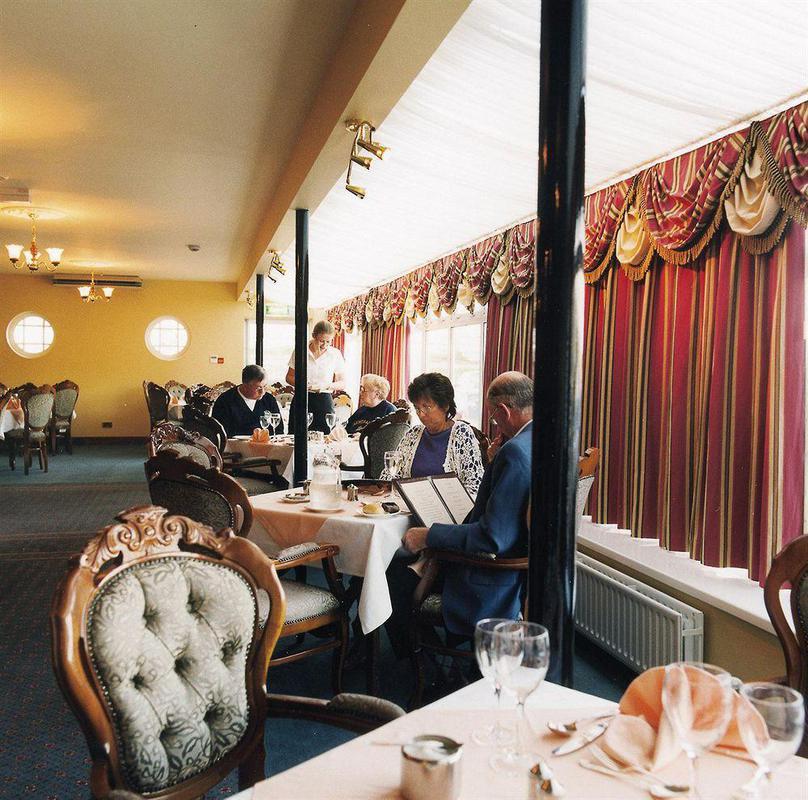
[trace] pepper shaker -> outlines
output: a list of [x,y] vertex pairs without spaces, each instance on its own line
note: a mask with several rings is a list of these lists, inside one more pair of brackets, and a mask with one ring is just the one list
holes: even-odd
[[347,501],[352,502],[358,500],[358,488],[354,484],[350,484],[346,487],[347,497]]

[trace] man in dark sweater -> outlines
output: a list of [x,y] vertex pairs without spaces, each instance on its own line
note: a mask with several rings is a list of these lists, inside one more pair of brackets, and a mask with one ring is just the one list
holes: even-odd
[[[260,427],[260,419],[264,414],[281,412],[273,394],[267,392],[265,387],[266,373],[263,367],[256,365],[247,365],[242,371],[241,384],[224,392],[216,401],[213,407],[212,416],[222,423],[228,436],[251,435],[255,428]],[[283,421],[275,429],[276,434],[283,433]]]

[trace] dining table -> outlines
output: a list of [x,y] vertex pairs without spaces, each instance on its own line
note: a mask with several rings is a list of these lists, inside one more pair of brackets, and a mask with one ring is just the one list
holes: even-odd
[[12,405],[13,401],[9,401],[0,413],[0,440],[4,439],[7,432],[14,429],[19,429],[24,427],[24,412],[18,401]]
[[[460,800],[520,800],[551,797],[540,791],[527,769],[514,776],[492,770],[489,762],[494,749],[474,743],[471,732],[498,720],[516,722],[514,703],[506,698],[498,710],[493,690],[487,681],[479,680],[431,704],[269,778],[234,796],[230,800],[400,800],[401,745],[420,733],[446,736],[462,743]],[[603,774],[585,769],[579,764],[593,745],[563,756],[552,756],[551,749],[566,740],[548,730],[548,721],[563,723],[616,711],[616,705],[601,698],[545,681],[527,700],[522,730],[526,747],[543,759],[565,790],[565,800],[647,800],[650,796],[637,774]],[[699,757],[698,776],[700,793],[703,800],[733,800],[739,787],[753,777],[756,767],[743,750],[731,756],[713,751]],[[806,800],[808,796],[808,760],[794,756],[776,769],[766,789],[766,796],[780,800]],[[673,762],[654,773],[662,783],[687,783],[689,770],[683,753]]]
[[[294,481],[294,436],[286,434],[273,436],[266,442],[259,442],[247,435],[228,438],[224,452],[241,454],[243,458],[254,457],[266,457],[280,462],[277,468],[279,474],[292,486]],[[313,457],[319,452],[323,452],[326,446],[339,453],[342,462],[351,465],[363,465],[363,458],[358,440],[353,437],[334,442],[309,442],[307,450],[308,458],[308,467],[307,474],[311,477]],[[363,472],[343,470],[343,478],[360,477]],[[250,468],[257,472],[271,472],[269,467],[263,468]]]

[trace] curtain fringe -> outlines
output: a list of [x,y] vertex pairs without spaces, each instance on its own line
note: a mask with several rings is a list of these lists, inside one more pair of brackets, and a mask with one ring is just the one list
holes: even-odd
[[755,236],[750,236],[737,234],[741,245],[745,252],[751,255],[760,255],[768,253],[778,245],[787,229],[791,219],[788,213],[781,210],[776,220],[770,227],[766,233]]
[[648,271],[651,263],[655,254],[653,246],[649,245],[648,251],[642,262],[638,265],[627,264],[619,263],[625,275],[631,280],[636,282],[643,279]]
[[795,196],[775,159],[770,142],[760,123],[756,121],[751,124],[750,138],[756,143],[760,142],[763,152],[762,162],[764,175],[769,190],[786,213],[792,217],[803,227],[808,227],[808,204],[801,198]]

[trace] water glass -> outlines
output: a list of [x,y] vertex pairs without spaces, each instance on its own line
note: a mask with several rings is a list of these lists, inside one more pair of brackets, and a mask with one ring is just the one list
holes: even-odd
[[[497,625],[511,620],[501,618],[488,618],[477,621],[474,634],[474,646],[476,659],[481,673],[493,687],[497,701],[497,709],[500,709],[502,688],[495,669],[495,640],[494,631]],[[503,726],[497,718],[496,723],[485,726],[474,731],[472,737],[475,743],[485,746],[503,746],[511,743],[513,739],[513,729]]]
[[761,797],[773,770],[797,752],[802,740],[805,722],[805,706],[803,696],[794,689],[777,684],[762,682],[745,683],[740,690],[741,697],[749,703],[741,701],[736,704],[739,731],[745,747],[757,765],[758,769],[753,779],[742,787],[746,795],[753,798]]
[[733,702],[732,679],[729,673],[719,667],[699,662],[678,662],[666,666],[662,692],[662,702],[665,713],[672,727],[678,742],[688,757],[690,772],[690,784],[693,797],[699,798],[696,766],[697,758],[717,744],[725,734],[731,718]]
[[313,422],[314,416],[313,412],[307,412],[307,428],[311,428]]
[[330,432],[332,431],[336,425],[337,421],[337,417],[335,413],[331,412],[325,415],[325,420]]
[[272,435],[274,438],[275,432],[281,421],[281,416],[278,412],[273,412],[268,415],[269,425],[271,429]]
[[384,464],[386,472],[391,482],[391,489],[388,500],[393,500],[394,498],[392,483],[399,475],[400,459],[400,455],[398,451],[388,451],[384,453]]
[[259,419],[259,424],[262,430],[268,430],[269,422],[266,414],[262,414]]
[[512,776],[525,775],[527,770],[539,760],[538,754],[525,750],[522,731],[524,724],[524,706],[527,699],[540,685],[547,673],[550,656],[550,643],[547,629],[535,623],[524,621],[510,621],[498,624],[494,630],[494,669],[498,680],[506,692],[515,696],[517,703],[517,726],[516,749],[494,755],[489,762],[495,771],[507,773]]

